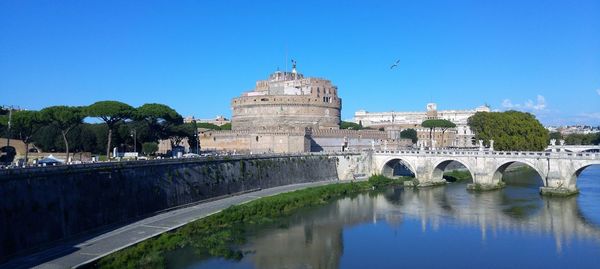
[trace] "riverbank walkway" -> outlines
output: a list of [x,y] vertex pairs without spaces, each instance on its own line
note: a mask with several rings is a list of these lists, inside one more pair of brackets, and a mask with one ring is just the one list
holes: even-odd
[[306,183],[282,186],[245,193],[224,198],[200,203],[186,207],[164,212],[138,221],[108,232],[86,239],[73,240],[51,248],[47,250],[24,257],[18,258],[0,266],[0,269],[11,268],[34,268],[53,269],[78,267],[90,263],[107,255],[168,231],[176,229],[191,222],[219,212],[231,206],[246,203],[260,198],[311,187],[339,183],[339,181],[323,181],[319,182]]

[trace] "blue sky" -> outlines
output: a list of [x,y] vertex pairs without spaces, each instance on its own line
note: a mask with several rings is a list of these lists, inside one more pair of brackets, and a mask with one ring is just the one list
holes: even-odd
[[[580,123],[600,125],[600,1],[295,1],[44,1],[2,0],[0,8],[0,104],[32,109],[61,104],[86,105],[99,100],[119,100],[135,106],[150,102],[166,103],[182,114],[206,118],[231,114],[229,104],[231,98],[252,88],[256,80],[265,78],[273,71],[286,66],[286,56],[298,60],[298,70],[308,76],[327,77],[338,86],[343,102],[342,119],[351,118],[355,110],[382,111],[423,111],[427,102],[437,102],[439,110],[472,108],[486,103],[499,110],[516,109],[532,112],[546,124],[571,124]],[[391,71],[388,67],[398,58],[401,64]]]

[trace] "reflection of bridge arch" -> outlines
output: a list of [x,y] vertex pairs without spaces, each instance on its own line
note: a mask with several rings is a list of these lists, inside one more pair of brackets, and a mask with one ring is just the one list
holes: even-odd
[[545,182],[544,177],[545,173],[539,170],[534,164],[524,160],[509,160],[504,162],[503,162],[494,170],[493,179],[494,182],[501,182],[507,168],[511,165],[516,163],[517,164],[522,164],[527,166],[535,171],[538,175],[542,182],[541,182],[543,186],[548,186],[547,182]]
[[443,177],[444,172],[446,167],[453,162],[457,162],[463,166],[468,170],[470,174],[472,179],[475,179],[472,168],[465,162],[454,158],[452,159],[446,159],[441,161],[437,163],[433,166],[434,168],[432,174],[431,179],[436,180],[444,180]]
[[393,177],[394,175],[394,170],[396,166],[402,164],[404,165],[413,173],[414,177],[417,177],[417,171],[414,166],[414,165],[405,159],[403,158],[393,157],[388,159],[384,162],[383,167],[378,170],[382,173],[381,174],[387,177]]

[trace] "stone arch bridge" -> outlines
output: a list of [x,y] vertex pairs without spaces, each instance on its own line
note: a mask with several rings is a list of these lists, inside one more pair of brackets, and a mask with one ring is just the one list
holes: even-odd
[[579,175],[586,167],[596,164],[600,164],[600,153],[540,152],[475,151],[453,150],[402,150],[398,151],[374,151],[372,157],[371,174],[377,173],[389,176],[393,174],[395,165],[403,164],[414,173],[417,186],[429,186],[444,183],[443,174],[445,168],[454,161],[464,165],[472,175],[473,181],[472,187],[484,190],[497,188],[503,186],[502,176],[508,166],[514,163],[524,164],[536,170],[543,180],[542,193],[568,194],[577,192],[576,182]]

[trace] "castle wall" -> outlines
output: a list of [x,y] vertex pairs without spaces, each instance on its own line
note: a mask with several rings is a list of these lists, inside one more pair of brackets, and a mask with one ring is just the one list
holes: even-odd
[[310,152],[310,141],[305,131],[295,131],[291,130],[285,131],[277,131],[272,131],[255,132],[243,131],[217,131],[205,132],[201,134],[200,139],[202,150],[207,150],[236,152],[243,153],[241,152],[264,153],[273,152],[278,153],[301,152]]
[[300,95],[296,96],[290,95],[281,95],[279,96],[247,96],[233,99],[232,104],[233,111],[232,122],[232,130],[255,130],[260,128],[303,127],[334,129],[339,129],[340,117],[341,99],[338,98],[325,100],[324,97],[315,97]]

